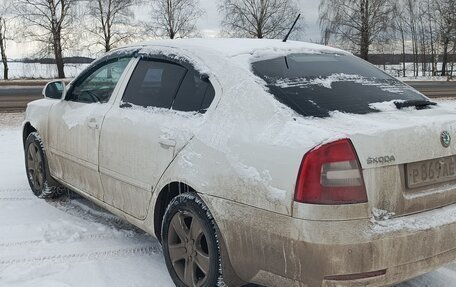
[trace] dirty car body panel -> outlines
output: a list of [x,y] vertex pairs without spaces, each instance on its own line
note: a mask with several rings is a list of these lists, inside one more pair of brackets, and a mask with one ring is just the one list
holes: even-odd
[[[196,40],[156,41],[119,49],[99,59],[70,84],[62,100],[45,99],[28,104],[25,126],[31,126],[40,134],[47,152],[51,175],[59,182],[159,238],[161,205],[175,182],[198,193],[214,217],[222,246],[222,268],[236,278],[232,286],[253,283],[269,286],[381,286],[394,284],[422,274],[456,259],[456,177],[453,164],[456,148],[453,142],[445,146],[442,141],[442,132],[456,136],[456,108],[449,106],[428,104],[429,99],[346,52],[316,45],[268,40]],[[179,106],[180,91],[200,96],[198,107],[186,109]],[[337,109],[337,102],[344,103],[343,99],[331,100],[340,94],[337,89],[349,89],[352,93],[347,99],[351,104]],[[103,93],[94,96],[89,83],[98,83],[109,78]],[[142,94],[171,94],[174,98],[154,98],[152,103]],[[275,65],[281,69],[259,73],[258,67],[265,69]],[[172,84],[156,86],[159,78]],[[114,75],[102,69],[114,66]],[[339,61],[346,63],[343,70]]]

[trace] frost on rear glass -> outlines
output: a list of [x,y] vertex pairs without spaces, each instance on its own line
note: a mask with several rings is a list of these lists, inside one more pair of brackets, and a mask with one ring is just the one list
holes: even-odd
[[253,72],[265,81],[270,93],[274,95],[279,101],[288,106],[303,116],[318,117],[329,117],[330,113],[335,111],[358,114],[365,114],[379,111],[374,104],[379,103],[397,101],[426,100],[426,98],[418,92],[366,62],[352,55],[328,53],[312,54],[295,54],[252,63]]

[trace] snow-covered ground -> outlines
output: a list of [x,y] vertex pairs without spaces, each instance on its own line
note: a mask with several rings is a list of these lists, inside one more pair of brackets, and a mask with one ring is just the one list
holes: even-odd
[[0,114],[0,287],[28,286],[39,287],[98,286],[122,287],[127,286],[173,286],[162,257],[160,244],[153,238],[116,217],[98,208],[86,200],[75,196],[56,201],[46,201],[35,198],[29,188],[24,172],[20,126],[23,114]]
[[[17,62],[9,62],[9,79],[20,79],[24,78],[31,79],[49,79],[57,77],[57,70],[56,65],[52,64],[29,63]],[[65,73],[66,77],[71,78],[76,76],[89,64],[65,64]],[[0,80],[3,79],[3,65],[0,65]]]
[[[162,257],[160,244],[156,240],[113,215],[95,206],[90,202],[75,195],[67,196],[63,200],[47,201],[36,199],[30,190],[25,176],[20,127],[23,114],[0,114],[0,287],[79,287],[92,286],[101,287],[105,286],[114,287],[160,287],[173,286]],[[399,285],[401,287],[421,287],[425,286],[440,287],[456,286],[456,263],[445,267]]]
[[[413,63],[407,61],[406,65],[406,74],[404,78],[403,73],[403,64],[391,65],[377,65],[377,67],[383,70],[389,74],[403,81],[447,81],[449,77],[443,76],[445,77],[439,76],[432,76],[428,70],[423,76],[421,69],[422,65],[423,64],[419,63],[419,76],[415,77],[413,69]],[[442,62],[437,64],[437,70],[441,70],[442,66]]]

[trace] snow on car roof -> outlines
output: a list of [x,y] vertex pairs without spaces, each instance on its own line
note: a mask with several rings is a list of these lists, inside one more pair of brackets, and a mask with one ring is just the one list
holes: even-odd
[[[229,74],[227,68],[227,64],[233,64],[246,70],[251,72],[251,63],[258,61],[276,58],[295,53],[314,54],[330,53],[352,55],[351,53],[339,49],[306,42],[292,41],[283,42],[282,40],[274,39],[218,38],[192,38],[194,39],[155,40],[131,45],[111,51],[110,54],[114,54],[135,52],[139,50],[144,54],[154,54],[158,53],[173,57],[177,55],[177,57],[183,56],[193,64],[200,72],[207,73],[214,70],[215,67],[223,67],[222,71],[224,75]],[[225,64],[221,65],[222,59],[226,60]],[[234,70],[230,73],[236,73]]]
[[201,38],[199,39],[186,39],[164,40],[157,40],[131,45],[128,47],[153,47],[162,46],[192,50],[203,51],[214,51],[226,57],[233,57],[241,55],[250,54],[261,51],[269,51],[279,53],[301,52],[302,53],[338,53],[349,54],[348,52],[334,48],[306,42],[292,41],[282,42],[282,40],[264,39],[250,39],[228,38]]

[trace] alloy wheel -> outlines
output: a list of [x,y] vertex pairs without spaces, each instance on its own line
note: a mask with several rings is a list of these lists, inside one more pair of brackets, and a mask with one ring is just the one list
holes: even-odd
[[43,159],[39,148],[35,142],[31,142],[28,148],[27,157],[27,161],[28,175],[34,187],[39,190],[42,189],[44,181]]
[[210,268],[210,256],[207,241],[207,237],[199,220],[189,212],[181,211],[175,214],[171,221],[168,234],[169,256],[175,271],[181,281],[187,286],[196,287],[202,286],[206,283]]

